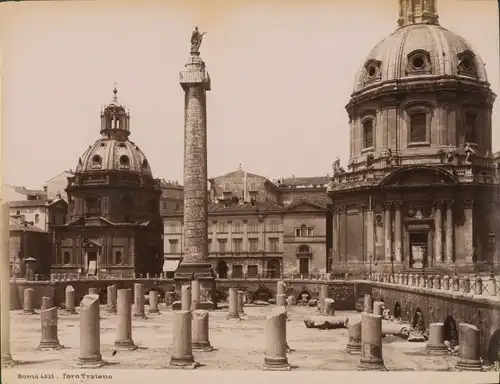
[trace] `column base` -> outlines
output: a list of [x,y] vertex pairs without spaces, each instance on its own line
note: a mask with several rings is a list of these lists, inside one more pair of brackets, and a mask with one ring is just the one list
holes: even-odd
[[358,368],[361,370],[376,370],[385,371],[387,370],[385,366],[384,362],[382,358],[378,358],[372,357],[373,358],[365,359],[361,358]]
[[160,311],[157,309],[148,309],[148,312],[146,313],[151,314],[160,314]]
[[133,314],[133,318],[138,318],[147,319],[147,317],[145,313],[135,313],[137,314]]
[[462,371],[481,371],[482,369],[482,365],[481,361],[477,360],[459,360],[456,365],[456,369]]
[[114,347],[118,349],[131,350],[131,351],[134,350],[138,349],[138,347],[131,338],[130,340],[118,340],[114,342]]
[[48,341],[41,341],[38,347],[36,348],[39,350],[58,350],[64,348],[64,346],[60,344],[58,340],[52,340]]
[[241,320],[240,316],[238,315],[240,314],[235,314],[229,313],[226,318],[227,319],[234,319]]
[[4,368],[10,368],[16,365],[18,363],[13,359],[11,354],[2,354],[1,357],[1,367]]
[[266,357],[264,363],[263,368],[264,370],[277,371],[289,371],[291,370],[291,366],[290,366],[286,357],[282,357],[270,358]]
[[23,308],[22,314],[25,315],[32,315],[36,314],[35,310],[34,309],[28,310],[24,310]]
[[174,277],[177,292],[180,293],[182,285],[189,284],[193,280],[198,280],[200,283],[200,300],[198,309],[211,310],[217,309],[217,304],[215,300],[216,283],[215,282],[215,274],[211,264],[204,260],[188,263],[184,262],[179,265]]
[[445,344],[437,346],[427,345],[426,348],[425,353],[429,355],[445,355],[448,353],[448,349]]
[[209,341],[205,341],[207,342],[192,342],[192,350],[195,351],[209,352],[214,350]]
[[194,361],[194,359],[193,355],[188,355],[190,356],[186,356],[178,357],[172,356],[169,363],[169,366],[173,368],[184,369],[193,369],[199,366],[199,364],[198,363]]
[[348,343],[346,347],[346,351],[348,354],[355,355],[360,355],[361,353],[361,344],[359,343]]
[[63,309],[61,312],[61,314],[66,315],[76,315],[77,313],[75,309],[74,308],[72,309]]
[[238,311],[238,314],[241,315],[245,315],[247,314],[243,311]]
[[94,369],[99,368],[105,365],[106,363],[102,358],[102,357],[97,358],[92,357],[94,358],[79,358],[77,364],[78,367],[85,369]]

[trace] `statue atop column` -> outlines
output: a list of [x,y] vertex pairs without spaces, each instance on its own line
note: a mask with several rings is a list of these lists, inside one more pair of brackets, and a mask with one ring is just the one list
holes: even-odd
[[191,52],[194,53],[199,53],[199,49],[201,45],[203,37],[206,33],[207,32],[200,33],[197,26],[196,26],[192,33],[191,40]]

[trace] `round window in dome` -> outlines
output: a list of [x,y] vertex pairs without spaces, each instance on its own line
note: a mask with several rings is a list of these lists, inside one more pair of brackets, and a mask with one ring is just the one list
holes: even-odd
[[145,158],[142,163],[142,168],[145,170],[147,170],[148,166],[148,162]]
[[102,160],[101,156],[97,154],[92,157],[92,162],[95,164],[101,164]]
[[120,165],[125,166],[123,167],[129,166],[130,162],[130,160],[128,156],[124,155],[121,155],[119,161],[120,161]]
[[464,70],[468,71],[472,70],[473,65],[470,57],[465,57],[461,62],[462,66]]
[[370,66],[368,69],[368,73],[369,77],[374,77],[376,74],[376,70],[375,66]]
[[416,56],[416,57],[412,59],[412,66],[416,69],[423,69],[425,65],[425,61],[423,57],[419,56]]

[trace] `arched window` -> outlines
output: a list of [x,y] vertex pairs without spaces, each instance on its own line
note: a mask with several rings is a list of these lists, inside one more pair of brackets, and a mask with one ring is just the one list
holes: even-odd
[[130,160],[128,156],[126,155],[122,155],[119,160],[120,162],[121,167],[128,168],[130,164]]
[[476,143],[476,135],[477,117],[478,117],[476,112],[472,111],[467,111],[465,115],[465,117],[464,138],[466,143]]
[[70,253],[67,251],[65,251],[63,255],[63,264],[66,265],[70,264]]
[[371,148],[374,146],[373,139],[373,120],[369,119],[363,122],[363,149]]
[[120,251],[116,251],[115,254],[115,264],[119,265],[122,264],[122,253]]
[[40,222],[39,221],[40,219],[39,214],[35,214],[35,222],[36,224]]
[[425,113],[421,112],[417,112],[410,115],[410,132],[409,143],[420,143],[427,142],[427,117]]

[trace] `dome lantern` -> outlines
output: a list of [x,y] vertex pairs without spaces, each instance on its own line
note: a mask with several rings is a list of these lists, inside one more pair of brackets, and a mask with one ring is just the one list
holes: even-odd
[[123,141],[127,140],[127,139],[130,134],[130,117],[124,107],[118,101],[116,83],[113,90],[113,97],[112,102],[105,107],[101,113],[101,128],[100,132],[103,139],[113,139]]

